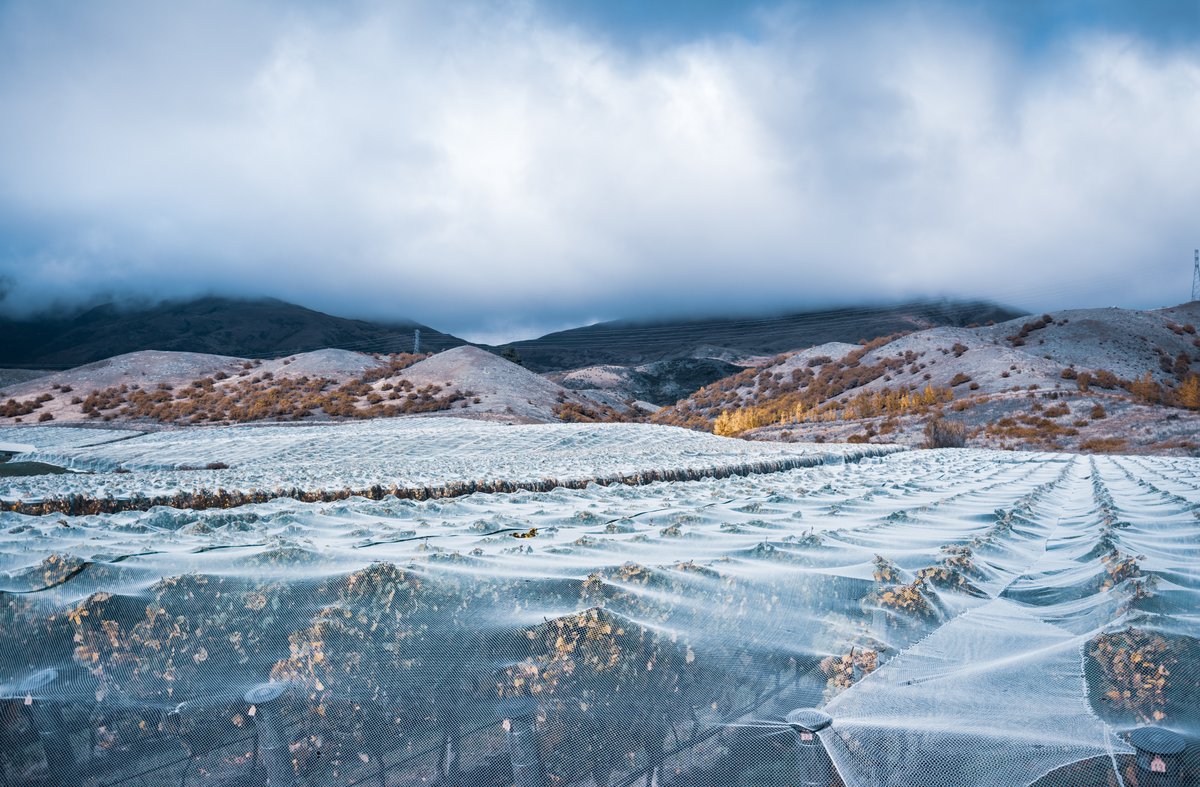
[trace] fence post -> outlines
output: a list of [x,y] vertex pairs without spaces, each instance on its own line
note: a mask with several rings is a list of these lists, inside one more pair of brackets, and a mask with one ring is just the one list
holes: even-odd
[[1183,736],[1168,729],[1152,726],[1144,726],[1134,729],[1128,736],[1128,741],[1136,749],[1137,777],[1139,787],[1179,787],[1182,783],[1182,768],[1181,757],[1188,743]]
[[253,718],[258,737],[259,756],[266,769],[268,777],[267,783],[272,787],[300,787],[292,763],[289,740],[279,715],[278,701],[288,689],[287,683],[269,682],[253,687],[245,693],[244,700],[251,705],[250,714]]
[[796,734],[796,754],[797,784],[806,787],[829,787],[833,780],[833,771],[832,764],[823,746],[817,733],[831,725],[832,717],[822,711],[812,708],[800,708],[789,712],[785,718]]
[[34,694],[58,680],[59,675],[56,669],[48,668],[35,673],[20,684],[17,691],[24,696],[24,707],[30,724],[37,733],[46,761],[48,772],[58,783],[67,784],[78,778],[76,758],[60,709],[53,701],[35,698]]
[[537,701],[531,698],[513,698],[503,703],[499,710],[505,720],[515,787],[547,787],[547,782],[542,761],[536,727]]

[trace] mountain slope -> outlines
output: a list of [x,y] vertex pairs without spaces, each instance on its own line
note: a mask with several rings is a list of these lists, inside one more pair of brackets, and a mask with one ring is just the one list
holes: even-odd
[[270,358],[325,348],[387,353],[413,350],[413,330],[421,330],[421,350],[435,352],[467,343],[461,339],[404,319],[389,325],[337,317],[273,299],[242,300],[209,297],[188,301],[163,303],[149,308],[121,309],[109,303],[67,318],[52,317],[23,320],[0,318],[0,367],[67,368],[141,350],[161,350],[256,358]]
[[921,441],[926,421],[941,416],[962,423],[971,446],[1057,449],[1100,448],[1157,452],[1200,450],[1196,437],[1200,432],[1200,308],[1199,302],[1162,310],[1089,309],[1061,311],[980,328],[939,327],[842,351],[846,346],[832,345],[791,354],[710,385],[654,416],[655,421],[767,439]]
[[521,422],[556,422],[560,420],[614,420],[630,410],[621,400],[606,403],[569,389],[487,351],[464,345],[428,357],[402,354],[379,356],[331,348],[269,360],[169,351],[138,351],[11,385],[0,395],[0,426],[52,422],[56,424],[100,423],[133,425],[138,428],[265,421],[315,421],[374,418],[451,412],[455,415]]
[[689,395],[699,388],[741,371],[741,367],[714,358],[683,358],[656,362],[636,367],[609,365],[586,367],[565,372],[549,373],[546,377],[574,390],[589,391],[593,395],[602,392],[622,401],[632,399],[660,405],[669,405]]
[[431,386],[439,386],[444,390],[453,388],[471,393],[452,410],[454,415],[491,415],[531,422],[553,422],[559,420],[557,412],[561,404],[570,403],[586,408],[595,407],[586,398],[546,378],[482,349],[464,346],[436,354],[403,370],[394,378],[395,382],[405,381],[419,390]]
[[771,355],[832,341],[851,342],[942,325],[961,326],[1013,319],[1019,312],[981,301],[958,302],[938,301],[888,306],[829,309],[757,318],[717,318],[653,321],[613,321],[549,334],[539,338],[505,345],[517,350],[524,365],[536,371],[559,371],[599,365],[637,365],[680,358],[707,357],[730,361],[751,356]]

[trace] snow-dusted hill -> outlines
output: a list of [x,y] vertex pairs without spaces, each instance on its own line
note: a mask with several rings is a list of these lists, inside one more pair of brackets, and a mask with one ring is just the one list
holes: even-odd
[[[758,368],[707,387],[655,417],[663,422],[711,428],[722,413],[746,415],[737,433],[769,439],[875,439],[916,443],[928,418],[939,414],[965,423],[974,443],[991,447],[1077,448],[1082,445],[1156,452],[1193,452],[1200,432],[1200,418],[1187,393],[1200,373],[1200,302],[1167,309],[1144,311],[1109,308],[1059,311],[978,328],[938,327],[865,346],[832,345],[786,354]],[[924,411],[887,411],[879,406],[884,395],[907,391],[918,393],[930,388],[938,400]],[[810,412],[796,418],[799,402],[804,402]]]

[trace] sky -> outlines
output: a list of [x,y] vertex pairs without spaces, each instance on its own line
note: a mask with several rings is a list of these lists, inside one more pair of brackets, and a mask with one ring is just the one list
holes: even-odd
[[1159,307],[1188,300],[1193,248],[1200,246],[1200,0],[971,2],[763,2],[591,0],[572,2],[298,2],[0,0],[0,311],[17,316],[109,300],[268,295],[343,316],[412,319],[479,341],[504,341],[604,319],[685,314],[738,314],[927,297],[981,297],[1033,310],[1091,306]]

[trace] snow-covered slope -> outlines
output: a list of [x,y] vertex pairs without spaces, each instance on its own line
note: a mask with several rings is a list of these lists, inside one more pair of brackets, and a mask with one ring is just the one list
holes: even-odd
[[[865,395],[936,389],[940,398],[935,407],[914,418],[903,412],[889,422],[881,440],[921,441],[921,427],[930,415],[947,415],[967,423],[984,446],[1075,447],[1084,443],[1115,446],[1114,440],[1134,450],[1186,452],[1199,449],[1200,414],[1183,406],[1183,390],[1200,371],[1200,302],[1167,309],[1144,311],[1111,308],[1060,311],[978,328],[939,327],[916,332],[866,348],[842,345],[806,349],[701,390],[655,419],[692,426],[712,425],[719,415],[808,397],[806,405],[847,403]],[[788,415],[796,409],[789,404],[752,428],[752,436],[793,439],[871,437],[887,418],[839,412],[790,424]],[[1150,395],[1139,395],[1133,382],[1150,376]],[[1058,414],[1058,427],[1039,414],[1045,409]],[[779,426],[756,428],[774,422]]]

